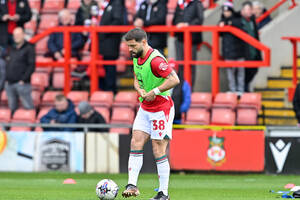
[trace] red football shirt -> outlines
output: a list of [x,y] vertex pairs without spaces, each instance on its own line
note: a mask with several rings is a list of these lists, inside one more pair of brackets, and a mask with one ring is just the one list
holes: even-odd
[[[8,13],[10,16],[14,16],[16,13],[16,7],[17,3],[15,0],[14,2],[8,1]],[[8,33],[12,34],[14,30],[17,26],[16,22],[14,21],[9,20],[8,23]]]
[[[165,97],[163,96],[157,95],[155,99],[152,101],[148,101],[144,100],[141,105],[142,108],[147,111],[152,112],[166,111],[170,109],[173,105],[173,102],[170,96]],[[151,68],[152,72],[156,77],[160,77],[165,78],[172,72],[172,69],[165,60],[161,57],[157,56],[158,57],[153,58],[151,62]],[[144,64],[154,50],[151,47],[144,58],[138,58],[138,64],[140,65]]]

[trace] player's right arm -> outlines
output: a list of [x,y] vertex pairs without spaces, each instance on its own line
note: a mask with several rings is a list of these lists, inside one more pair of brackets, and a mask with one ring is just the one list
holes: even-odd
[[134,75],[134,87],[138,93],[142,98],[144,98],[146,94],[146,91],[143,89],[141,89],[135,74]]

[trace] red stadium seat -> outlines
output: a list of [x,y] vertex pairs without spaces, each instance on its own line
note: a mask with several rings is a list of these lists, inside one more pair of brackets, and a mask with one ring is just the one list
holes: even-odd
[[29,0],[28,2],[31,9],[33,9],[37,11],[39,11],[41,7],[41,0]]
[[190,107],[193,108],[203,108],[210,109],[212,104],[212,97],[211,93],[195,92],[193,92],[191,96],[191,103]]
[[36,53],[42,55],[40,54],[45,54],[48,50],[47,44],[49,37],[44,37],[46,38],[43,38],[37,42],[35,47],[36,51]]
[[[65,84],[64,77],[64,72],[55,72],[53,73],[53,77],[52,84],[53,88],[58,89],[63,89],[64,87],[64,82]],[[70,79],[70,82],[71,88],[73,84],[71,80]]]
[[2,122],[9,123],[11,120],[11,113],[10,109],[6,108],[0,108],[0,122]]
[[130,129],[128,128],[110,128],[110,133],[111,133],[126,134],[124,135],[129,134],[130,134]]
[[187,112],[185,124],[194,124],[205,125],[209,125],[210,123],[210,112],[206,109],[196,108],[192,108]]
[[57,13],[64,8],[64,6],[65,0],[45,0],[42,10],[43,13]]
[[41,106],[44,107],[53,107],[54,105],[54,103],[56,95],[64,93],[61,91],[48,91],[46,92],[45,92],[42,98],[42,101]]
[[234,93],[218,93],[216,96],[215,100],[213,104],[213,107],[216,108],[228,108],[235,109],[237,105],[237,95]]
[[4,89],[1,94],[1,99],[0,97],[1,101],[1,106],[3,107],[7,107],[8,105],[8,101],[7,97],[6,92]]
[[110,112],[108,108],[102,107],[94,107],[94,109],[102,115],[106,122],[106,123],[110,123]]
[[54,27],[58,25],[58,15],[56,14],[43,14],[41,17],[39,26],[39,30],[38,32],[44,31],[45,30],[51,27]]
[[134,120],[134,113],[133,109],[130,108],[116,107],[114,109],[113,107],[112,114],[111,123],[115,124],[117,123],[122,124],[132,124]]
[[113,100],[113,96],[114,98],[113,92],[109,91],[97,91],[93,93],[90,98],[90,104],[95,107],[105,107],[110,108],[112,106]]
[[256,109],[248,108],[238,108],[237,111],[237,124],[240,125],[257,125],[258,123],[258,113]]
[[261,108],[261,94],[259,93],[244,93],[241,98],[238,105],[237,110],[237,124],[242,125],[255,125],[259,122],[257,120],[258,113]]
[[39,106],[41,102],[41,93],[42,92],[38,91],[33,90],[31,95],[33,100],[34,105],[36,108],[39,107]]
[[45,73],[40,73],[34,72],[31,77],[31,84],[34,90],[37,90],[43,92],[49,85],[49,76]]
[[26,131],[31,131],[31,127],[23,127],[15,126],[17,127],[12,127],[11,126],[10,131],[17,131],[21,132]]
[[234,111],[229,109],[217,108],[219,109],[213,109],[212,111],[212,115],[211,124],[216,125],[234,125],[235,123],[235,121],[236,115]]
[[126,107],[135,108],[136,104],[137,100],[138,102],[138,97],[137,92],[133,91],[121,91],[116,94],[114,103],[113,104],[114,107]]
[[[50,75],[50,74],[53,70],[53,69],[52,65],[48,65],[47,67],[36,67],[35,72],[41,73],[45,73],[49,75]],[[37,55],[39,56],[36,56],[36,62],[46,63],[51,62],[54,60],[50,57],[46,57],[42,56]]]
[[241,98],[239,102],[238,107],[249,107],[247,108],[251,107],[257,109],[258,112],[261,108],[261,94],[259,93],[244,93]]
[[[36,119],[35,114],[36,116],[36,112],[35,110],[31,110],[19,109],[14,113],[12,120],[10,121],[13,123],[35,123]],[[15,127],[11,127],[10,131],[30,131],[31,129],[31,127],[21,127],[17,126]]]
[[72,91],[67,94],[67,98],[68,98],[76,105],[77,105],[82,101],[88,101],[88,99],[89,93],[86,91]]
[[76,11],[81,5],[81,0],[69,0],[67,8],[73,11]]
[[[128,108],[116,107],[117,108],[113,108],[111,123],[112,124],[132,124],[134,120],[134,113],[133,109]],[[111,128],[110,131],[112,133],[118,133],[125,134],[129,134],[130,130],[129,128]]]

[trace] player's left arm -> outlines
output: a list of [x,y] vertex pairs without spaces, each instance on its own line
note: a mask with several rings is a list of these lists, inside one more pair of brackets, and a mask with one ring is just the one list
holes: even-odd
[[145,99],[146,101],[150,101],[154,100],[156,95],[165,91],[169,90],[174,87],[178,84],[180,83],[180,81],[175,71],[173,69],[167,77],[166,77],[164,82],[159,86],[150,91],[145,95]]

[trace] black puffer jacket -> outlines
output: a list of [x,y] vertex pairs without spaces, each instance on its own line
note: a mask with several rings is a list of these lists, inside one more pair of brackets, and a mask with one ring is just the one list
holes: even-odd
[[[147,19],[147,10],[149,6],[147,2],[148,1],[145,1],[141,4],[139,9],[135,17],[135,18],[139,18],[143,19],[145,27],[153,25],[164,25],[166,24],[167,6],[165,1],[163,0],[158,0],[154,5],[153,3],[151,10],[149,19]],[[148,40],[150,45],[154,48],[165,48],[167,45],[167,34],[163,33],[150,33],[148,36]]]
[[[8,14],[8,1],[10,0],[1,0],[0,3],[0,46],[2,46],[7,47],[8,43],[8,36],[9,38],[8,29],[8,24],[6,20],[6,22],[2,21],[2,17],[6,14]],[[17,26],[23,27],[26,22],[30,21],[32,14],[27,0],[16,0],[16,15],[17,13],[20,17],[19,21],[17,22]]]
[[[245,43],[240,39],[232,34],[228,32],[223,32],[222,34],[221,32],[222,42],[222,55],[224,59],[231,59],[233,60],[246,57],[245,56],[245,52],[244,54],[245,48]],[[242,29],[242,25],[241,18],[240,16],[233,15],[233,16],[229,18],[225,18],[223,15],[220,22],[224,22],[225,25],[230,25],[240,29]]]
[[[110,0],[110,1],[103,14],[101,18],[100,24],[101,26],[110,25],[124,25],[124,17],[125,9],[124,0]],[[102,33],[100,34],[99,35],[99,48],[100,54],[104,56],[104,57],[108,57],[112,59],[117,59],[119,55],[119,50],[121,39],[121,33]]]
[[[182,23],[187,23],[190,25],[201,25],[203,24],[204,16],[204,9],[202,4],[201,1],[197,0],[194,0],[188,4],[184,9],[182,9],[177,5],[175,13],[173,20],[173,25],[177,25],[179,23],[184,22]],[[192,33],[192,43],[194,44],[198,44],[202,42],[202,33],[200,32],[198,33]],[[176,35],[179,41],[183,41],[183,34],[181,33],[177,33]]]

